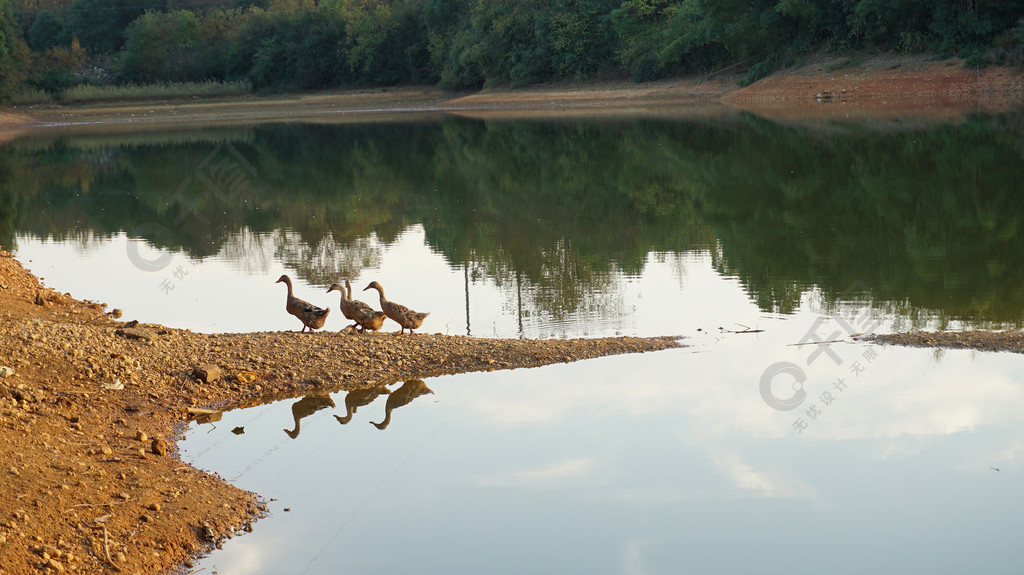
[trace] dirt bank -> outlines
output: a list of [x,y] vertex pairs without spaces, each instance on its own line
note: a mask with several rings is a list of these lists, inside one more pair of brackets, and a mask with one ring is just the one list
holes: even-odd
[[708,109],[741,110],[774,119],[884,119],[914,117],[953,121],[975,112],[1003,112],[1024,103],[1024,70],[992,67],[980,71],[967,69],[959,59],[937,60],[922,56],[875,55],[853,57],[817,57],[798,67],[782,70],[747,87],[739,87],[740,74],[732,72],[638,84],[626,82],[567,83],[518,89],[493,89],[470,93],[457,93],[430,87],[340,91],[301,95],[169,101],[123,102],[65,106],[50,105],[9,110],[0,115],[0,142],[13,136],[9,131],[28,127],[119,126],[141,129],[188,123],[221,124],[295,120],[329,122],[395,118],[406,118],[410,114],[455,114],[490,117],[644,112],[649,113],[706,113]]
[[[178,461],[173,447],[178,428],[198,408],[250,405],[271,398],[362,387],[416,376],[536,366],[620,353],[642,352],[678,347],[675,338],[614,338],[587,340],[490,340],[438,335],[300,333],[199,334],[156,325],[135,325],[110,319],[99,304],[76,300],[43,287],[7,252],[0,252],[0,463],[4,487],[0,492],[0,575],[42,572],[108,573],[115,569],[130,573],[164,573],[219,541],[248,528],[264,511],[257,495],[240,490]],[[214,363],[221,371],[220,378],[204,382],[195,377],[193,367]],[[240,373],[253,373],[255,380],[244,384],[235,376]]]
[[988,332],[982,331],[963,331],[959,332],[919,332],[871,336],[871,340],[881,343],[917,347],[926,347],[956,349],[974,349],[984,351],[1005,351],[1015,353],[1024,353],[1024,332],[1018,331]]

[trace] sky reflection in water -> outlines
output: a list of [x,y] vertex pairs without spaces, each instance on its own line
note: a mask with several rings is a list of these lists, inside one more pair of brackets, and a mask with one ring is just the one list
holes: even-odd
[[[432,391],[393,411],[391,424],[381,432],[369,423],[383,419],[385,397],[359,409],[345,426],[331,415],[344,415],[344,393],[333,394],[338,409],[318,411],[303,420],[301,434],[293,440],[283,430],[293,428],[289,402],[230,412],[215,426],[197,426],[183,444],[185,458],[275,500],[272,517],[199,564],[228,573],[422,572],[427,573],[695,573],[915,571],[945,573],[990,569],[1003,573],[1023,555],[1012,542],[1022,505],[1016,481],[1023,401],[1016,356],[948,352],[938,361],[933,351],[882,349],[875,363],[799,434],[792,427],[794,415],[770,410],[756,393],[757,367],[776,358],[751,339],[736,345],[745,354],[677,350],[516,371],[439,377],[424,382]],[[844,346],[845,356],[861,354],[867,345]],[[812,377],[808,392],[828,386]],[[749,368],[729,369],[738,356]],[[230,434],[235,426],[245,426],[244,436]]]

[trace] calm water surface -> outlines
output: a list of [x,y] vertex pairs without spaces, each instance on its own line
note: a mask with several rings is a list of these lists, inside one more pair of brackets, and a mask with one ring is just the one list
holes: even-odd
[[[185,459],[273,500],[270,517],[196,566],[221,573],[487,573],[1015,572],[1024,558],[1016,539],[1024,505],[1017,462],[1024,435],[1024,362],[1018,355],[892,348],[849,340],[850,333],[925,328],[1019,328],[1024,319],[1022,205],[1024,127],[1019,116],[978,117],[957,125],[790,126],[739,116],[706,121],[637,117],[565,121],[487,121],[456,119],[338,125],[291,124],[162,133],[49,135],[15,141],[0,150],[0,239],[52,287],[121,308],[127,317],[204,331],[295,330],[297,322],[283,311],[284,288],[273,283],[282,272],[293,276],[299,297],[336,308],[329,284],[350,277],[357,290],[378,279],[392,299],[431,313],[422,331],[493,337],[562,337],[676,334],[687,338],[685,349],[529,369],[393,382],[363,395],[340,391],[225,413],[217,423],[193,426],[182,443]],[[335,309],[326,329],[345,325]]]

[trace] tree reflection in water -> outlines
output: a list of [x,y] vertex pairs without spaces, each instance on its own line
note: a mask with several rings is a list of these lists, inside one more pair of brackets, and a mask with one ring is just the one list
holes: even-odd
[[[580,121],[484,121],[464,119],[332,125],[285,124],[221,130],[125,135],[77,135],[18,140],[0,150],[0,244],[11,247],[15,232],[80,241],[121,232],[139,235],[153,246],[185,250],[193,259],[226,253],[248,269],[263,270],[275,259],[307,282],[324,287],[379,263],[383,251],[411,226],[422,226],[429,247],[465,274],[467,303],[472,283],[485,278],[504,292],[504,307],[524,316],[544,316],[546,323],[623,313],[619,281],[639,275],[651,255],[709,252],[717,271],[737,278],[762,310],[789,314],[809,288],[819,289],[826,307],[840,305],[840,296],[853,282],[864,282],[871,305],[913,321],[922,314],[973,325],[1023,325],[1024,206],[1017,196],[1024,173],[1018,145],[1024,132],[1021,116],[974,117],[959,125],[912,125],[793,127],[739,115],[700,121],[635,118]],[[249,167],[230,194],[199,177],[211,156]]]

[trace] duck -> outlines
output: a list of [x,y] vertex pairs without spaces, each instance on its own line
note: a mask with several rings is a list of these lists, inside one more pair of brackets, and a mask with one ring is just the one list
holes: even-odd
[[377,281],[372,281],[363,291],[374,289],[378,291],[381,307],[386,316],[398,323],[401,327],[400,334],[404,333],[405,329],[408,329],[412,335],[413,330],[420,327],[430,312],[416,312],[403,305],[387,300],[382,287]]
[[285,283],[287,286],[286,311],[302,321],[303,327],[300,333],[305,331],[307,327],[311,330],[322,328],[331,309],[323,309],[315,306],[301,299],[294,297],[291,280],[288,275],[282,275],[275,283]]
[[351,282],[346,279],[344,288],[336,282],[328,289],[328,293],[336,290],[341,292],[340,309],[346,318],[355,322],[354,326],[362,333],[367,329],[374,331],[380,330],[387,316],[382,312],[378,312],[363,302],[353,299],[352,294]]

